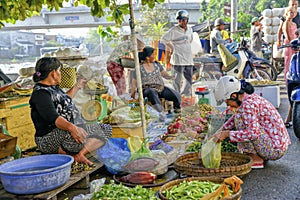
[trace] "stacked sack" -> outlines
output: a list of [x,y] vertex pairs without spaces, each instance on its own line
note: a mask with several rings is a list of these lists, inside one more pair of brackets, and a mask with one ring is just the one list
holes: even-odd
[[261,22],[263,26],[263,30],[264,34],[263,40],[267,43],[273,45],[273,58],[279,58],[283,57],[282,52],[277,50],[277,43],[278,31],[281,20],[280,20],[283,15],[284,15],[285,9],[286,8],[275,8],[271,9],[265,9],[262,13],[263,19]]

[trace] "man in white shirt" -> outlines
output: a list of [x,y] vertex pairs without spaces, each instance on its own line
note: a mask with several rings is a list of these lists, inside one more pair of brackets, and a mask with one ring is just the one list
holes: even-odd
[[[193,60],[192,53],[191,44],[193,40],[193,32],[191,28],[187,26],[189,18],[189,13],[185,10],[179,10],[176,15],[176,19],[178,20],[178,24],[167,31],[161,38],[160,42],[164,44],[172,50],[172,54],[171,56],[170,63],[172,66],[176,77],[173,83],[174,89],[180,93],[186,96],[191,96],[192,81],[193,69]],[[181,86],[182,73],[186,79],[186,83],[183,91],[181,93],[180,84]]]

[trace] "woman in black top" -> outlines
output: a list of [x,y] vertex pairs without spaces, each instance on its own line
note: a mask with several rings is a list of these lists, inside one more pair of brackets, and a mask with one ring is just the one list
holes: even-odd
[[[148,98],[149,101],[156,110],[161,113],[163,110],[161,103],[160,98],[164,98],[164,99],[169,101],[173,101],[174,105],[174,113],[181,113],[181,98],[180,93],[173,89],[165,86],[164,82],[162,78],[173,80],[176,78],[168,74],[164,69],[162,65],[155,61],[155,57],[154,48],[148,46],[143,49],[143,51],[139,53],[139,59],[141,64],[140,68],[142,85],[143,92],[143,96]],[[134,73],[132,84],[131,97],[135,98],[136,87],[137,85],[136,74]]]
[[31,117],[36,130],[35,139],[37,146],[42,153],[49,154],[66,154],[74,156],[75,161],[87,164],[93,164],[84,156],[88,153],[91,152],[104,145],[112,133],[112,129],[110,125],[97,123],[91,124],[86,124],[77,108],[73,102],[72,99],[80,89],[84,87],[87,82],[85,79],[80,79],[67,93],[60,89],[58,85],[61,81],[61,76],[60,69],[62,65],[58,59],[50,57],[44,57],[37,61],[35,69],[36,71],[33,77],[34,82],[36,82],[29,102],[31,107]]

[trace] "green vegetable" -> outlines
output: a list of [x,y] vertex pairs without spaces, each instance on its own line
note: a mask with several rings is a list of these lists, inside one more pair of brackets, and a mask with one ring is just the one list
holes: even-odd
[[[210,193],[211,193],[218,189],[221,185],[222,184],[212,182],[210,181],[202,181],[195,180],[191,181],[183,181],[169,189],[162,191],[162,194],[166,197],[171,200],[176,200],[181,199],[179,200],[188,199],[199,199]],[[229,191],[231,195],[233,193],[231,189],[229,187]],[[221,197],[222,199],[222,194]]]
[[133,188],[128,187],[121,184],[117,184],[112,180],[111,179],[110,184],[104,184],[100,191],[94,193],[92,199],[93,200],[111,199],[118,200],[136,200],[141,199],[154,200],[158,200],[158,199],[155,195],[155,191],[152,190],[147,188],[144,188],[140,185],[138,185]]
[[[238,148],[237,150],[237,143],[233,143],[231,142],[227,139],[226,139],[222,141],[221,147],[221,151],[224,152],[237,152]],[[202,142],[193,142],[193,143],[189,145],[186,149],[187,152],[198,152],[200,151],[202,146]]]

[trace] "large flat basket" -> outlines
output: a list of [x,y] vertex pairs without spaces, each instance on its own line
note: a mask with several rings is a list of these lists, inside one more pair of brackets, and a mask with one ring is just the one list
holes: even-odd
[[220,168],[205,168],[203,165],[198,152],[194,153],[189,153],[179,157],[174,164],[174,169],[178,172],[185,175],[189,176],[206,177],[213,177],[211,176],[225,178],[235,175],[241,177],[246,174],[248,174],[251,170],[251,166],[253,162],[250,156],[238,153],[234,153],[222,152],[222,157],[220,165]]
[[[173,187],[177,186],[179,184],[184,181],[190,182],[191,181],[210,181],[216,183],[222,183],[224,179],[223,178],[215,177],[188,177],[190,178],[177,179],[169,182],[161,186],[160,190],[158,192],[160,199],[165,200],[169,200],[164,194],[163,196],[163,191],[168,190],[169,190]],[[242,194],[242,188],[240,188],[238,192],[228,197],[226,197],[222,200],[238,200],[241,198]]]

